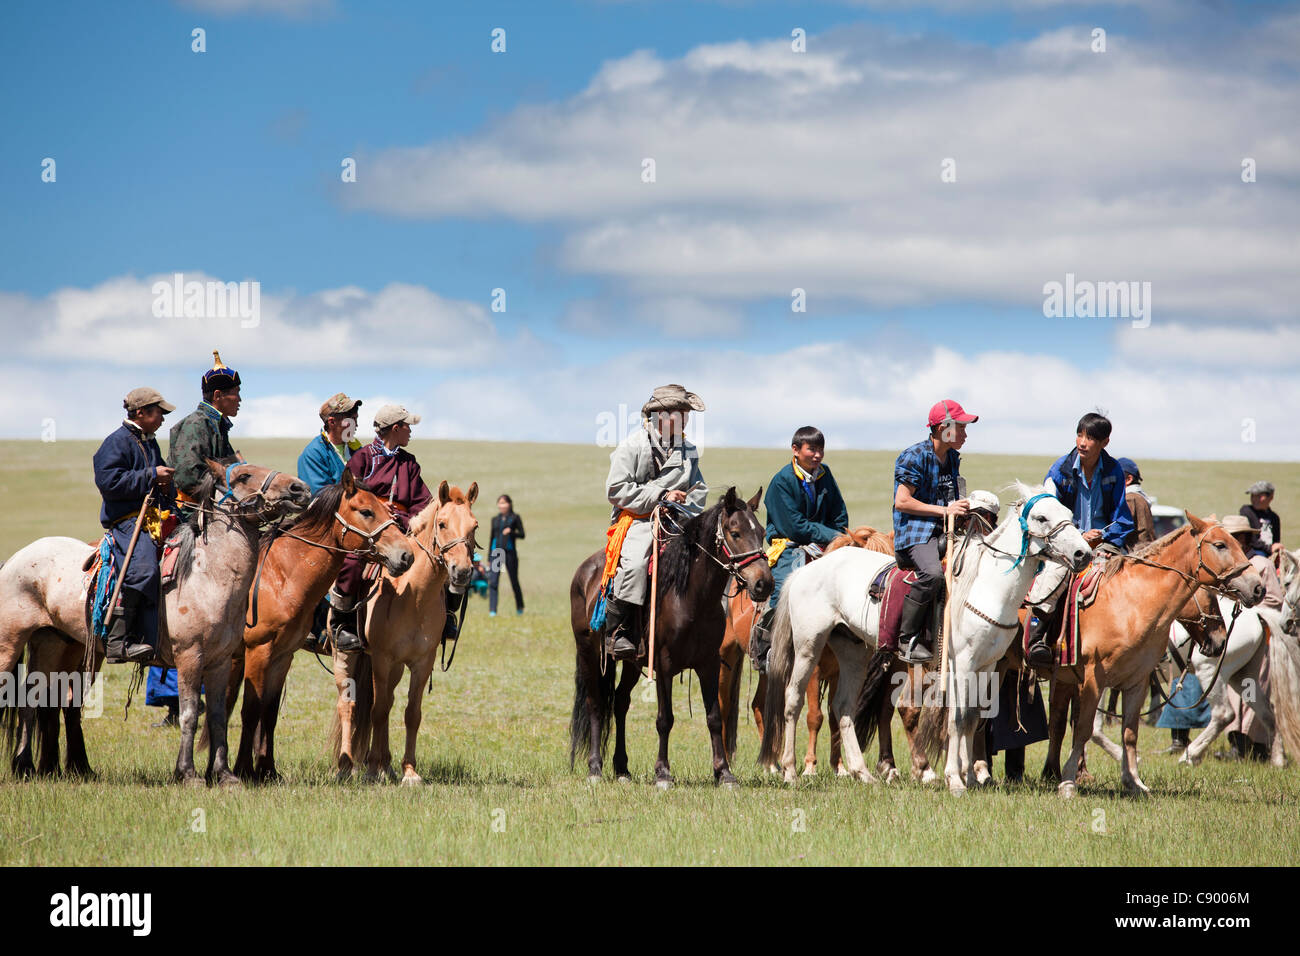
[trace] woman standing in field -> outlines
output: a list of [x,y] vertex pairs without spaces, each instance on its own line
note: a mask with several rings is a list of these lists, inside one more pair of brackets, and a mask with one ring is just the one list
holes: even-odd
[[515,542],[524,538],[525,534],[521,519],[513,510],[513,503],[509,494],[501,494],[497,500],[498,514],[492,518],[490,533],[489,616],[496,616],[499,577],[503,565],[506,569],[512,586],[516,603],[516,614],[523,614],[524,602],[518,578],[518,558]]

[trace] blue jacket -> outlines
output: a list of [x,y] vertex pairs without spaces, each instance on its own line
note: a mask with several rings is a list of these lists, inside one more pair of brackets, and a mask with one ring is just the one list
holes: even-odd
[[768,540],[777,537],[787,538],[796,545],[816,544],[825,545],[848,528],[847,509],[837,484],[829,469],[822,465],[822,476],[815,481],[811,500],[794,471],[793,464],[789,463],[774,476],[764,498],[767,518],[766,533]]
[[[101,525],[105,528],[113,527],[126,516],[140,509],[156,479],[156,468],[164,463],[157,441],[152,437],[147,438],[124,423],[105,439],[93,457],[94,479],[103,500],[100,517]],[[171,492],[155,497],[161,507],[171,507]]]
[[[346,462],[339,457],[323,432],[315,437],[304,449],[299,457],[297,465],[297,477],[308,484],[313,495],[325,486],[337,483],[346,467]],[[361,447],[361,443],[355,439],[347,443],[348,457]]]
[[[1123,550],[1128,537],[1134,529],[1134,522],[1126,501],[1124,472],[1117,461],[1103,450],[1094,479],[1102,482],[1102,505],[1108,527],[1103,532],[1103,541]],[[1051,480],[1055,485],[1057,498],[1073,512],[1076,526],[1080,525],[1083,511],[1088,503],[1079,494],[1080,489],[1073,472],[1079,459],[1077,449],[1058,459],[1048,471],[1045,480]]]

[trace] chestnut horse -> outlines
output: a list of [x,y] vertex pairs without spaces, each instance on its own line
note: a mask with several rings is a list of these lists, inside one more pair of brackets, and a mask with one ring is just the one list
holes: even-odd
[[321,488],[301,518],[278,534],[263,553],[260,579],[252,585],[257,595],[255,625],[243,629],[242,656],[235,659],[236,679],[231,681],[227,703],[232,711],[240,689],[240,674],[244,688],[241,737],[234,772],[241,777],[270,782],[278,779],[274,753],[274,736],[284,685],[295,652],[305,644],[316,608],[338,576],[346,555],[354,553],[369,555],[396,574],[411,567],[415,555],[387,505],[346,469],[339,483]]
[[[1074,796],[1083,749],[1093,733],[1095,712],[1106,688],[1118,687],[1122,694],[1124,757],[1120,779],[1125,790],[1138,795],[1150,792],[1137,773],[1137,741],[1141,706],[1146,698],[1149,677],[1166,650],[1172,622],[1200,588],[1230,595],[1249,608],[1264,598],[1264,583],[1231,535],[1220,526],[1187,513],[1188,523],[1132,554],[1110,557],[1094,603],[1079,611],[1079,656],[1075,668],[1058,667],[1054,673],[1053,712],[1057,711],[1057,690],[1068,700],[1070,685],[1078,685],[1078,702],[1072,748],[1059,788],[1062,797]],[[1050,728],[1048,766],[1059,764],[1065,722],[1054,713]]]
[[[738,737],[739,690],[744,659],[748,656],[750,635],[756,616],[755,606],[746,591],[738,589],[728,600],[727,628],[721,649],[720,700],[724,724],[724,740],[729,760],[734,760]],[[833,698],[839,674],[838,661],[828,647],[810,677],[806,695],[808,710],[806,721],[810,736],[802,773],[807,776],[816,774],[818,736],[824,721],[821,705],[823,693]],[[881,532],[865,524],[840,535],[825,548],[826,553],[849,546],[893,555],[893,532]],[[899,776],[894,764],[890,726],[895,706],[886,694],[879,709],[878,730],[880,741],[879,769],[890,782]],[[848,774],[841,761],[838,718],[832,710],[831,717],[830,765],[839,776]],[[750,706],[760,738],[763,726],[762,706],[766,695],[767,676],[760,673]],[[937,780],[923,752],[913,747],[914,778],[928,771],[928,780]],[[905,706],[899,710],[911,745],[919,710]],[[886,672],[889,676],[906,670],[905,665],[895,659]]]
[[389,718],[397,686],[406,668],[410,671],[405,719],[406,737],[401,784],[417,785],[423,782],[415,768],[417,735],[421,722],[422,696],[434,669],[446,617],[445,586],[462,593],[470,583],[474,568],[475,533],[479,525],[471,510],[478,494],[477,482],[464,492],[444,481],[438,487],[436,501],[413,518],[408,533],[421,552],[414,567],[400,576],[382,573],[367,601],[366,624],[367,650],[334,654],[334,676],[339,695],[330,741],[340,781],[351,776],[355,764],[364,761],[367,779],[382,773],[395,780],[389,741]]
[[[698,676],[712,747],[714,782],[729,787],[737,786],[723,743],[718,686],[720,664],[719,651],[726,625],[723,598],[727,583],[735,578],[761,602],[771,592],[773,580],[762,550],[764,532],[755,515],[762,489],[746,503],[731,486],[712,508],[683,522],[680,532],[671,535],[660,559],[655,647],[655,674],[657,686],[659,751],[655,768],[656,786],[666,789],[673,785],[668,758],[668,738],[673,723],[671,678],[689,667]],[[603,634],[589,627],[606,557],[601,550],[580,564],[571,583],[571,621],[576,645],[575,694],[570,726],[570,763],[580,754],[587,754],[589,780],[600,781],[612,714],[616,725],[615,772],[618,779],[629,779],[625,734],[626,716],[633,688],[639,679],[641,662],[625,662],[616,681],[616,663],[605,654]],[[640,615],[648,629],[648,613]]]

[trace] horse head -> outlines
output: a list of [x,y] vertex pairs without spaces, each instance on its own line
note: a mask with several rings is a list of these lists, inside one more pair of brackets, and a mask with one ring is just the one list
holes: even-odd
[[346,549],[352,549],[375,559],[394,575],[400,575],[410,568],[414,560],[414,556],[401,529],[387,504],[372,492],[359,485],[350,471],[345,470],[340,483],[342,491],[336,513],[340,533],[339,546]]
[[222,500],[233,499],[242,513],[255,516],[260,520],[271,520],[298,514],[310,503],[311,494],[307,484],[290,474],[236,460],[223,462],[205,458],[206,465],[215,482],[214,488],[223,492]]
[[1226,592],[1247,607],[1253,607],[1265,597],[1265,586],[1261,576],[1250,563],[1236,540],[1220,524],[1201,519],[1185,511],[1195,543],[1197,564],[1193,573],[1199,583],[1212,589]]
[[458,487],[450,486],[445,480],[440,483],[437,493],[438,506],[429,520],[433,527],[433,547],[446,569],[451,590],[455,593],[463,593],[468,587],[473,576],[475,540],[478,523],[471,510],[478,495],[478,484],[473,482],[466,493]]
[[1012,517],[1018,516],[1022,535],[1022,553],[1026,556],[1039,556],[1062,562],[1075,571],[1084,569],[1093,559],[1093,551],[1074,524],[1072,512],[1044,487],[1030,487],[1017,482],[1014,486],[1020,495],[1011,512]]
[[755,516],[761,499],[762,487],[747,501],[739,497],[733,485],[724,493],[718,531],[719,558],[726,562],[730,572],[741,580],[755,603],[763,603],[773,591],[774,583],[763,547],[764,529]]

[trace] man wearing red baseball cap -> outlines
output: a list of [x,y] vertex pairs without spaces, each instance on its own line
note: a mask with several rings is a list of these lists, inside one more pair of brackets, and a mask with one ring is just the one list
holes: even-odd
[[960,449],[965,442],[967,424],[978,421],[978,416],[968,414],[957,401],[945,399],[932,406],[928,418],[929,436],[904,450],[895,463],[893,521],[897,561],[900,568],[916,570],[918,577],[904,602],[899,628],[898,656],[910,663],[923,663],[933,658],[932,650],[925,643],[925,624],[931,604],[944,585],[941,556],[947,543],[941,531],[944,514],[966,515],[970,505],[964,494],[964,482],[959,475]]

